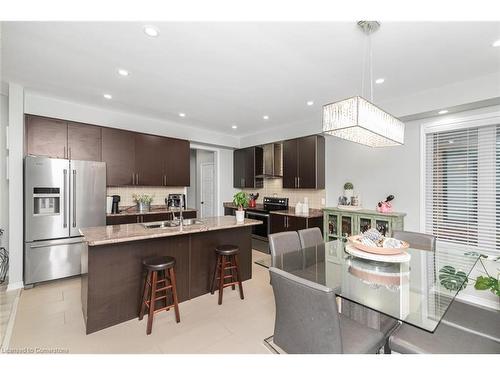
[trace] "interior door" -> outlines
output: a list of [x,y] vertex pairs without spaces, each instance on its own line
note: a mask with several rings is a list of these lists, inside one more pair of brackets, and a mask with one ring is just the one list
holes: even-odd
[[215,169],[213,163],[201,163],[201,183],[200,188],[201,192],[201,201],[200,199],[201,207],[201,218],[214,217],[215,215],[214,209],[215,207],[214,200],[215,202]]
[[70,187],[70,236],[80,236],[79,228],[102,226],[106,225],[106,173],[105,164],[101,162],[71,160]]
[[76,160],[101,161],[101,128],[97,126],[69,122],[68,125],[68,158]]
[[297,188],[297,173],[298,167],[297,140],[295,139],[284,141],[283,146],[283,176],[282,180],[283,188]]
[[121,186],[132,185],[135,180],[135,134],[129,131],[107,128],[102,128],[102,161],[106,163],[106,172],[107,186]]

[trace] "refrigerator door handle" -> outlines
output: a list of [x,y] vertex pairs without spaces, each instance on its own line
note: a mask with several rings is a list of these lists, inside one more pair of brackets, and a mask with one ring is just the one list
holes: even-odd
[[66,197],[67,187],[67,169],[64,169],[63,172],[63,192],[62,196],[63,200],[63,227],[66,228],[67,226],[67,201]]
[[72,205],[73,205],[72,209],[73,217],[73,227],[76,227],[76,170],[74,170],[72,171],[73,175],[73,187],[72,191],[73,199]]

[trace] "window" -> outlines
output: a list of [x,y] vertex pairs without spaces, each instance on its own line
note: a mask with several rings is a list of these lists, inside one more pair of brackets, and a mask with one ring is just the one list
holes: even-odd
[[425,143],[426,150],[425,159],[425,231],[436,236],[442,242],[464,245],[485,253],[500,252],[500,173],[500,125],[489,125],[488,126],[474,127],[427,133]]

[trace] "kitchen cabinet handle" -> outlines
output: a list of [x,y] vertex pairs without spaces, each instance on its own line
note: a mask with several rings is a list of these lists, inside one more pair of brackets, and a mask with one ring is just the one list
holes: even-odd
[[66,158],[66,146],[64,146],[63,149],[63,158]]
[[132,173],[132,185],[134,185],[135,181],[134,173]]
[[73,227],[76,227],[76,170],[73,170],[73,187],[72,191],[73,195],[73,209],[72,207],[73,215]]
[[63,227],[66,228],[67,226],[67,214],[68,216],[67,209],[67,201],[66,197],[67,191],[67,171],[65,168],[63,171],[63,208],[64,212],[63,219]]
[[72,160],[71,159],[71,147],[69,147],[68,150],[68,156],[69,154],[68,159]]
[[139,185],[139,175],[140,174],[136,173],[136,185]]
[[300,188],[300,177],[297,177],[297,187]]

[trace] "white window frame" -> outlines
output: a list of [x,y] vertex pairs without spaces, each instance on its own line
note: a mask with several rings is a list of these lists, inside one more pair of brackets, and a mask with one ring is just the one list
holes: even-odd
[[420,124],[420,210],[420,218],[419,222],[420,232],[425,233],[426,223],[425,224],[426,212],[426,150],[426,134],[430,133],[451,131],[474,127],[480,128],[485,126],[498,125],[500,124],[500,111],[495,111],[495,112],[466,116],[453,116],[453,115]]

